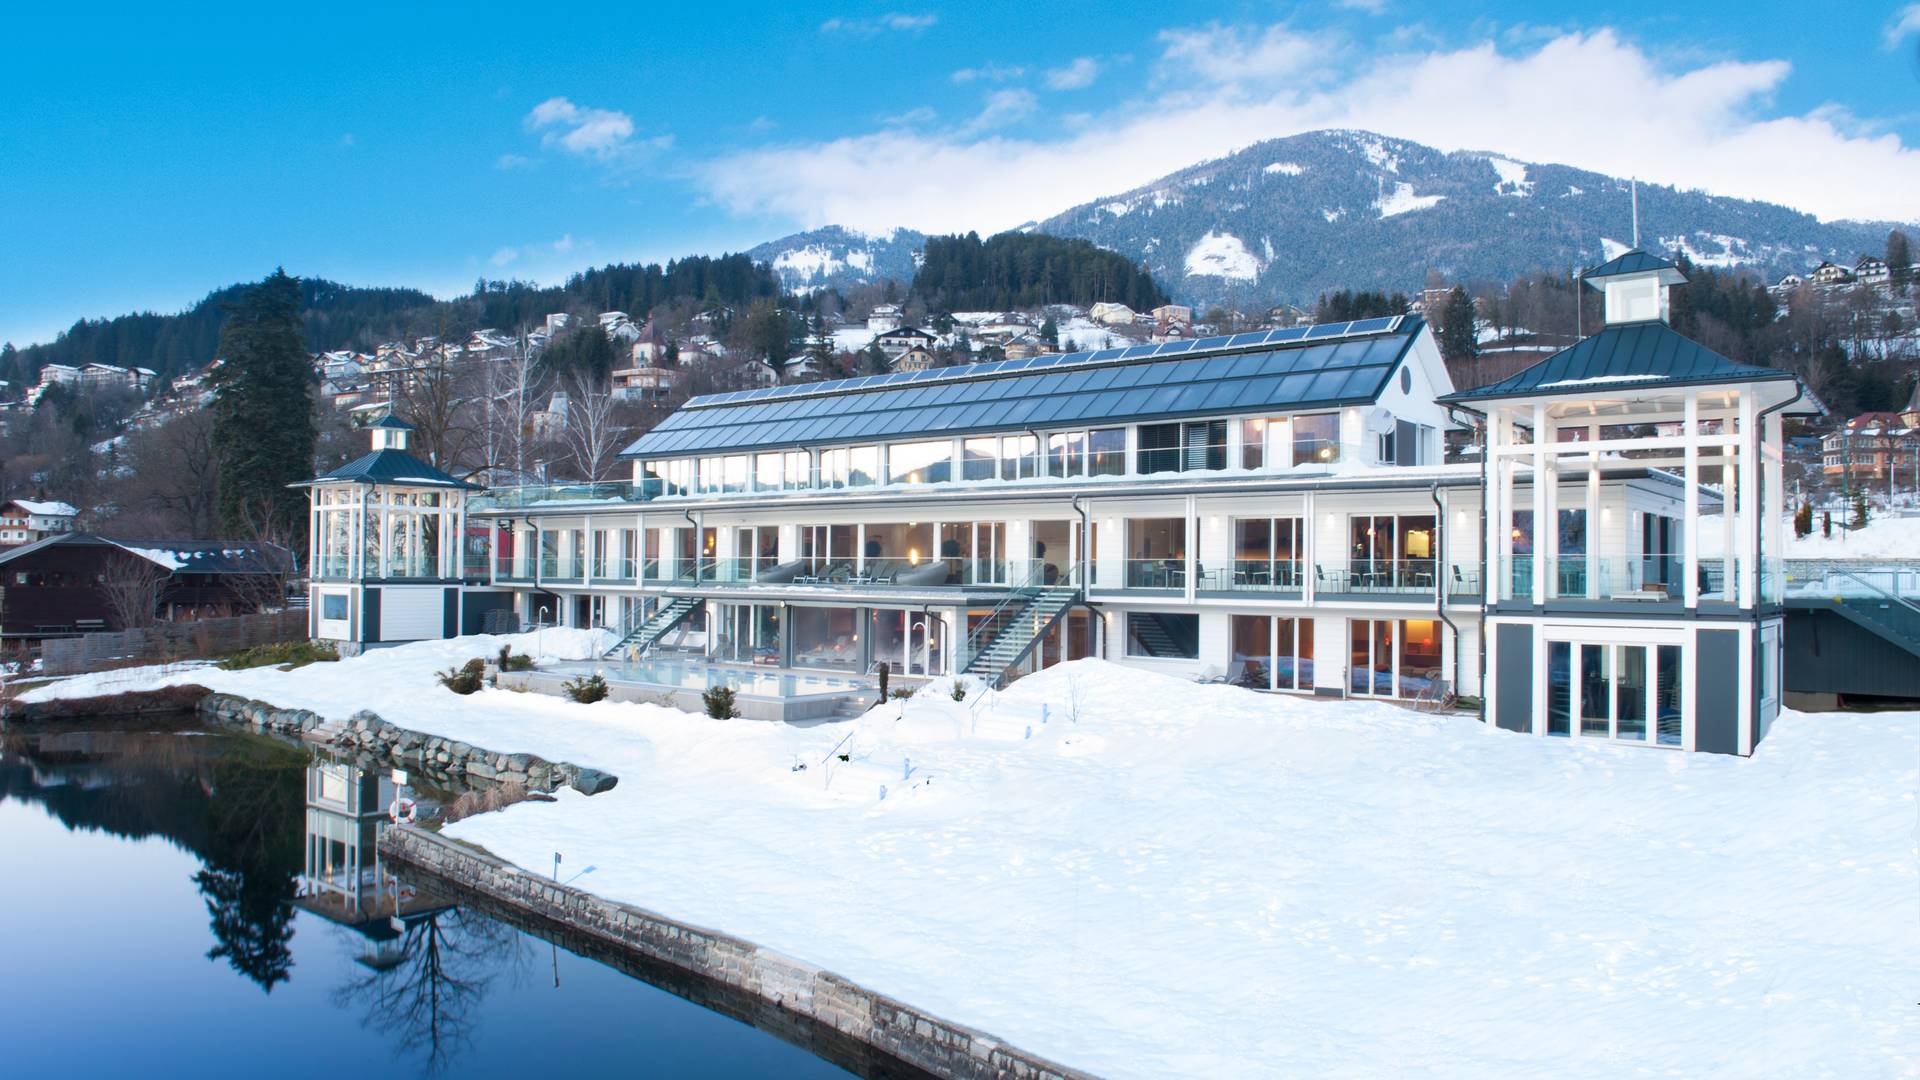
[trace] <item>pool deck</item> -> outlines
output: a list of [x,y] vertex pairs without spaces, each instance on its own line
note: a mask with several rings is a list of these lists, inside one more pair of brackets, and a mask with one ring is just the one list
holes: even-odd
[[[815,722],[855,716],[877,700],[877,682],[857,675],[709,662],[699,658],[675,658],[669,662],[697,669],[739,672],[744,678],[793,677],[804,690],[792,695],[736,689],[735,706],[740,718],[784,722]],[[603,661],[562,661],[528,672],[500,672],[500,687],[562,696],[564,683],[598,671],[608,682],[610,700],[626,702],[656,702],[694,713],[704,712],[703,688],[663,682],[647,677],[648,662]]]

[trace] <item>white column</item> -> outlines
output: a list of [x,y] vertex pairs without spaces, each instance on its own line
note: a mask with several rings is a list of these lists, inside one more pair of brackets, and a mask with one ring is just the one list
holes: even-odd
[[1757,395],[1748,386],[1740,392],[1738,414],[1740,455],[1738,466],[1739,518],[1737,533],[1737,547],[1733,552],[1732,568],[1738,577],[1736,600],[1742,608],[1751,608],[1757,603],[1757,582],[1760,569],[1753,561],[1759,535],[1760,458],[1757,451],[1763,442],[1759,427]]
[[[1600,454],[1591,451],[1587,456],[1586,523],[1586,544],[1585,575],[1588,598],[1599,599],[1606,595],[1601,588],[1600,577],[1603,567],[1601,556]],[[1587,434],[1590,442],[1597,437],[1596,427],[1589,427]],[[1627,527],[1623,521],[1620,528]],[[1617,583],[1614,588],[1621,588]]]
[[1552,572],[1553,559],[1557,552],[1557,477],[1554,473],[1548,453],[1549,432],[1545,404],[1537,401],[1532,407],[1533,529],[1534,560],[1531,602],[1536,606],[1542,605],[1547,597],[1547,575]]
[[1689,389],[1685,394],[1682,429],[1684,494],[1683,561],[1683,591],[1685,606],[1690,609],[1697,608],[1699,600],[1698,570],[1699,566],[1699,485],[1698,392]]
[[[1759,572],[1766,572],[1768,559],[1783,556],[1785,549],[1785,509],[1783,459],[1783,421],[1779,412],[1766,417],[1764,430],[1761,434],[1765,491],[1764,508],[1766,515],[1762,522],[1762,564]],[[1776,581],[1773,585],[1776,595],[1783,595],[1784,581]]]

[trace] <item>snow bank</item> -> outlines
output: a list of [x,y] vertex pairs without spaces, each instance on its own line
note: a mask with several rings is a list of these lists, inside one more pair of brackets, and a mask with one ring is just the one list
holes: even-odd
[[[1795,537],[1790,514],[1784,527],[1786,542],[1785,559],[1829,560],[1850,559],[1873,560],[1910,560],[1920,566],[1920,518],[1873,517],[1862,530],[1844,529],[1844,522],[1851,514],[1835,511],[1832,537],[1824,536],[1820,529],[1820,513],[1814,514],[1814,530],[1806,537]],[[1701,517],[1698,532],[1702,556],[1722,555],[1724,532],[1720,515],[1712,514]]]
[[[1913,1062],[1912,978],[1920,963],[1914,834],[1920,715],[1784,715],[1752,760],[1546,740],[1381,704],[1266,696],[1088,660],[1051,669],[997,693],[953,701],[945,681],[847,722],[804,727],[706,719],[654,706],[572,703],[493,690],[457,700],[430,684],[432,669],[497,649],[496,638],[406,646],[292,672],[194,673],[194,681],[334,713],[371,706],[395,722],[504,750],[525,749],[614,771],[621,786],[593,799],[572,794],[458,822],[448,832],[527,866],[595,864],[594,890],[781,950],[1049,1057],[1112,1077],[1290,1074],[1893,1076]],[[581,653],[587,643],[519,636],[515,647]]]

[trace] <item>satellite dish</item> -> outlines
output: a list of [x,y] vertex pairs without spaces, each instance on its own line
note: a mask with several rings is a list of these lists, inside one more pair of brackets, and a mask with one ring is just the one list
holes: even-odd
[[1365,429],[1368,433],[1377,434],[1385,434],[1395,431],[1396,420],[1392,413],[1384,408],[1376,406],[1367,410],[1364,416]]

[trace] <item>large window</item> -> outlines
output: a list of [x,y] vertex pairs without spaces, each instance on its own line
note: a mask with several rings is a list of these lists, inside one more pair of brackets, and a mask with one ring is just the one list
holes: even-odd
[[1241,421],[1242,438],[1240,467],[1250,470],[1263,469],[1271,462],[1278,464],[1269,453],[1268,442],[1284,421],[1280,418],[1249,418]]
[[720,606],[719,630],[714,644],[713,655],[723,660],[776,667],[781,663],[779,634],[780,609],[777,605],[724,604]]
[[1407,697],[1431,690],[1437,680],[1445,680],[1439,620],[1383,620],[1349,619],[1349,692],[1358,696]]
[[870,644],[870,667],[885,662],[893,672],[912,675],[933,675],[944,671],[944,624],[939,617],[923,611],[909,610],[871,609],[868,620],[868,636]]
[[1001,522],[948,522],[938,525],[938,557],[948,565],[948,584],[1006,584],[1009,578],[1005,546],[1005,524]]
[[1313,620],[1261,615],[1233,615],[1231,619],[1231,663],[1228,677],[1235,684],[1255,689],[1308,690],[1313,689]]
[[810,486],[810,456],[807,451],[764,452],[754,458],[754,486],[756,490],[768,491],[805,489]]
[[1292,420],[1292,461],[1294,465],[1327,464],[1338,461],[1340,457],[1339,430],[1339,415],[1335,413],[1295,416]]
[[1609,738],[1621,741],[1674,746],[1683,745],[1681,649],[1678,645],[1619,644],[1548,641],[1546,734],[1561,737]]
[[1302,583],[1300,559],[1304,550],[1302,518],[1242,518],[1233,520],[1234,556],[1230,581],[1217,584],[1209,580],[1209,586],[1218,588],[1287,590],[1300,588]]
[[849,608],[794,607],[790,611],[794,666],[857,672],[860,668],[860,622],[858,609]]
[[1227,467],[1226,445],[1228,424],[1223,420],[1170,424],[1141,425],[1138,429],[1140,445],[1138,457],[1139,472],[1146,474],[1177,471],[1219,470]]
[[1087,431],[1056,432],[1048,436],[1045,475],[1068,478],[1107,475],[1125,475],[1126,432],[1122,427]]
[[930,523],[881,523],[864,526],[862,571],[865,576],[883,582],[891,582],[900,572],[920,567],[932,561],[934,553],[933,528]]
[[1186,519],[1182,518],[1127,519],[1126,525],[1127,537],[1126,583],[1128,588],[1155,588],[1180,589],[1185,587],[1185,563]]
[[843,447],[820,451],[820,487],[843,488],[873,485],[879,481],[879,451],[877,446]]
[[801,558],[809,575],[821,577],[841,576],[853,569],[855,537],[855,525],[808,525],[800,528]]
[[1197,659],[1199,654],[1199,615],[1193,613],[1142,612],[1127,612],[1127,656],[1160,659]]
[[1390,590],[1403,591],[1432,589],[1436,584],[1438,535],[1435,515],[1351,515],[1350,520],[1350,560],[1344,571],[1345,581],[1331,583],[1356,592]]
[[890,481],[899,484],[918,484],[946,482],[952,478],[952,443],[947,440],[891,444],[888,449],[888,465]]

